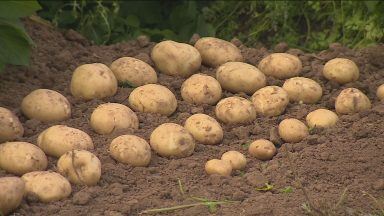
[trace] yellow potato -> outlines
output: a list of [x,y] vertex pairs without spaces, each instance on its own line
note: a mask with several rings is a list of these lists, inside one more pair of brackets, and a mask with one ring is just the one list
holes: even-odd
[[231,165],[233,170],[241,170],[245,168],[247,161],[245,156],[241,153],[237,151],[229,151],[227,152],[226,152],[222,155],[221,160],[230,162]]
[[263,88],[262,88],[255,92],[252,97],[251,99],[253,104],[254,105],[257,112],[264,116],[277,116],[283,113],[285,110],[289,102],[289,97],[287,92],[282,88],[278,86],[268,86]]
[[309,131],[307,126],[302,122],[298,120],[293,118],[289,118],[282,121],[280,123],[278,127],[278,131],[281,138],[286,142],[291,143],[295,143],[299,142],[305,138],[309,135]]
[[285,53],[274,53],[267,56],[260,61],[258,67],[265,75],[274,77],[278,79],[285,79],[297,76],[299,75],[302,69],[302,62],[297,56]]
[[294,77],[285,81],[283,87],[282,87],[288,94],[290,101],[303,103],[308,104],[312,104],[316,103],[321,99],[322,95],[322,87],[315,81],[311,79],[302,77]]
[[232,172],[232,166],[230,162],[228,161],[216,159],[212,159],[212,160],[207,161],[205,165],[205,170],[207,174],[211,175],[213,174],[225,176],[230,176]]
[[203,74],[195,74],[186,80],[185,80],[181,87],[181,95],[184,100],[190,103],[199,104],[208,104],[213,105],[217,103],[220,99],[222,95],[222,90],[220,84],[217,80],[210,76]]
[[151,158],[151,150],[150,146],[147,141],[137,136],[131,135],[123,135],[113,139],[109,147],[110,155],[116,160],[122,163],[129,164],[136,167],[143,167],[147,166],[150,162]]
[[222,99],[216,106],[215,110],[215,114],[217,118],[221,121],[225,123],[232,124],[248,123],[253,122],[256,118],[256,112],[255,108],[251,102],[245,98],[234,96],[235,97],[230,97]]
[[338,121],[338,117],[337,114],[329,110],[325,109],[317,109],[317,110],[310,112],[306,117],[306,121],[309,128],[316,128],[314,127],[322,128],[326,128],[334,126],[337,122]]
[[7,109],[2,107],[0,107],[0,143],[7,141],[12,141],[14,140],[22,137],[24,133],[24,129],[17,116]]
[[359,90],[355,88],[348,88],[341,91],[341,92],[336,99],[335,106],[336,112],[339,114],[349,114],[359,112],[370,109],[371,107],[371,103],[368,97],[363,93]]
[[221,142],[223,138],[223,130],[220,124],[213,118],[207,115],[203,114],[194,114],[187,119],[184,126],[192,135],[194,139],[203,144],[213,145]]
[[250,155],[260,160],[264,160],[263,161],[272,159],[276,153],[276,148],[274,144],[271,141],[263,139],[259,139],[251,143],[248,150]]
[[376,95],[379,99],[380,100],[384,100],[384,84],[380,85],[377,89]]
[[25,185],[24,181],[21,180],[21,178],[15,177],[4,177],[0,178],[0,215],[7,215],[17,208],[21,203],[24,195]]
[[336,58],[327,62],[324,66],[323,70],[323,74],[326,79],[334,81],[338,83],[343,84],[356,81],[359,77],[359,69],[355,63],[351,60],[343,58]]

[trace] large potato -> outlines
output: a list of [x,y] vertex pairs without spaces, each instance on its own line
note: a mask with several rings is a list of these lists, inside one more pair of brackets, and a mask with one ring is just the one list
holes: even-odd
[[221,39],[210,37],[203,37],[196,42],[194,46],[198,50],[201,55],[203,63],[208,66],[217,67],[227,62],[243,62],[243,57],[240,51],[236,46],[229,42]]
[[226,160],[213,159],[208,161],[207,161],[205,165],[205,170],[208,175],[214,175],[212,174],[226,176],[230,176],[232,172],[232,166],[230,162]]
[[126,83],[133,87],[137,87],[143,85],[157,82],[157,75],[154,69],[149,65],[143,61],[135,58],[129,57],[123,57],[118,59],[113,62],[110,67],[116,78],[120,83]]
[[377,96],[379,100],[384,100],[384,84],[381,85],[377,88],[376,95]]
[[338,117],[337,114],[329,110],[325,109],[317,109],[317,110],[310,112],[306,117],[306,121],[307,123],[310,128],[326,128],[334,126],[337,122],[338,121]]
[[297,76],[299,75],[302,69],[302,63],[300,59],[296,56],[290,54],[284,53],[273,53],[262,59],[259,63],[258,67],[265,75],[274,77],[278,79],[285,79]]
[[285,142],[294,143],[300,142],[302,140],[309,135],[309,131],[307,126],[302,122],[298,120],[293,118],[289,118],[282,121],[280,123],[278,127],[278,131],[280,136]]
[[264,116],[277,116],[283,113],[285,110],[289,102],[289,97],[287,92],[282,88],[278,86],[269,86],[262,88],[255,92],[251,98],[252,102],[255,107],[256,111]]
[[241,153],[237,151],[227,151],[222,155],[221,160],[230,162],[231,165],[233,170],[241,170],[245,168],[247,161],[245,156]]
[[203,114],[194,114],[187,119],[184,126],[192,135],[194,139],[203,144],[213,145],[221,142],[223,138],[223,130],[220,124],[213,118],[207,115]]
[[163,86],[155,84],[148,84],[134,89],[129,96],[129,103],[132,109],[136,111],[142,112],[153,113],[157,113],[168,116],[172,114],[176,110],[177,106],[177,101],[175,95],[167,88]]
[[348,88],[343,90],[342,90],[340,94],[337,96],[335,104],[335,108],[337,113],[342,114],[349,114],[359,112],[370,109],[371,107],[371,103],[368,97],[362,92],[358,89],[354,88]]
[[252,65],[240,62],[227,62],[219,67],[216,71],[216,77],[220,84],[222,88],[229,91],[233,93],[237,93],[242,92],[249,94],[253,94],[257,90],[265,86],[266,84],[266,78],[264,74],[258,69]]
[[81,150],[79,149],[89,150],[94,148],[94,145],[90,136],[86,133],[78,129],[70,127],[63,125],[55,125],[48,128],[41,133],[38,137],[37,141],[37,145],[48,155],[56,157],[60,157],[67,152],[73,150]]
[[321,99],[322,95],[322,87],[315,81],[311,79],[302,77],[294,77],[285,81],[282,88],[288,93],[288,98],[289,96],[290,101],[298,102],[308,104],[312,104],[317,102]]
[[116,78],[112,71],[105,65],[100,63],[95,63],[91,64],[85,64],[77,67],[73,73],[70,85],[71,92],[74,97],[86,100],[99,99],[107,97],[112,96],[117,92],[117,87],[118,87]]
[[108,103],[100,105],[95,109],[91,115],[90,120],[90,125],[97,133],[102,134],[109,134],[115,131],[121,131],[129,129],[137,130],[139,127],[139,121],[137,115],[128,107],[124,105],[116,103]]
[[173,76],[178,76],[187,77],[198,71],[201,65],[202,60],[200,54],[197,49],[192,46],[188,44],[167,40],[159,43],[153,48],[151,53],[151,57],[159,71],[165,74]]
[[17,177],[4,177],[0,178],[0,215],[7,215],[17,208],[20,205],[24,195],[25,185],[24,181]]
[[31,143],[23,142],[7,142],[0,145],[0,168],[10,173],[18,175],[22,175],[29,172],[43,170],[47,168],[48,163],[47,158],[43,151],[39,148]]
[[164,123],[159,126],[151,133],[150,138],[150,145],[155,152],[162,156],[167,157],[181,158],[189,156],[194,152],[195,142],[192,135],[183,127],[177,124],[171,123]]
[[255,108],[252,103],[248,100],[244,98],[235,96],[232,97],[224,98],[216,105],[215,112],[216,117],[221,121],[225,123],[232,124],[248,123],[253,122],[256,118],[256,112]]
[[184,100],[190,103],[199,104],[208,104],[213,105],[217,103],[221,98],[222,94],[222,90],[220,84],[217,80],[210,76],[203,74],[195,74],[191,76],[191,77],[184,81],[181,87],[181,95]]
[[348,59],[342,58],[336,58],[327,62],[324,66],[323,70],[323,74],[326,79],[334,81],[338,83],[343,84],[356,81],[359,77],[359,69],[356,64],[352,61]]
[[71,106],[68,100],[64,96],[57,92],[52,90],[46,89],[38,89],[33,91],[25,97],[23,99],[21,105],[21,109],[25,116],[26,116],[30,119],[35,119],[40,121],[45,122],[61,121],[70,118],[71,114]]
[[150,146],[147,141],[137,136],[131,135],[123,135],[113,139],[109,147],[109,151],[111,156],[116,160],[122,163],[129,164],[133,166],[146,166],[150,163],[151,157],[151,150]]
[[7,141],[12,141],[14,140],[22,137],[24,133],[24,129],[17,116],[7,109],[2,107],[0,107],[0,143]]
[[251,143],[248,150],[251,156],[253,156],[258,159],[263,161],[272,159],[276,153],[276,148],[274,144],[271,141],[263,139],[259,139]]

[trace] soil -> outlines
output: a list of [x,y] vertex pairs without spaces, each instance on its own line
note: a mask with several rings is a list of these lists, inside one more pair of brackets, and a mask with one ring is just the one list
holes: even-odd
[[[211,214],[206,206],[198,206],[162,213],[167,215],[304,215],[306,212],[302,206],[306,203],[312,203],[312,212],[331,210],[339,201],[343,201],[333,211],[334,215],[366,215],[378,212],[378,207],[369,195],[379,200],[384,197],[384,104],[375,97],[376,88],[384,82],[384,45],[355,51],[333,43],[328,50],[317,53],[305,53],[301,50],[291,49],[284,44],[275,47],[275,51],[292,53],[299,56],[303,63],[302,76],[314,79],[322,85],[324,95],[319,103],[314,105],[290,104],[283,115],[271,118],[259,117],[250,125],[222,125],[225,133],[223,142],[217,146],[197,145],[196,150],[192,156],[180,159],[168,159],[157,156],[154,152],[150,165],[146,167],[134,167],[118,163],[110,157],[107,151],[109,143],[120,134],[98,135],[89,127],[88,120],[93,109],[100,104],[107,102],[118,102],[128,105],[126,100],[132,88],[120,88],[115,96],[101,100],[94,100],[86,102],[74,99],[70,94],[69,87],[72,71],[78,66],[85,63],[100,62],[108,65],[114,60],[123,56],[132,56],[145,61],[153,66],[149,54],[154,42],[133,41],[107,46],[93,46],[77,33],[73,31],[62,32],[54,28],[26,20],[26,28],[37,45],[32,54],[30,67],[8,66],[4,73],[0,75],[0,106],[11,109],[18,115],[25,128],[25,136],[21,139],[35,144],[38,133],[55,124],[63,124],[83,130],[92,137],[96,148],[94,152],[102,162],[102,176],[100,182],[94,187],[73,186],[72,195],[67,199],[54,203],[44,204],[27,198],[13,214],[18,215],[136,215],[145,210],[194,203],[188,196],[195,196],[218,200],[233,200],[237,202],[220,206]],[[335,98],[341,90],[348,87],[356,87],[363,91],[371,100],[373,105],[371,110],[351,115],[342,115],[337,125],[331,129],[311,131],[311,135],[300,143],[292,144],[282,143],[276,132],[276,127],[282,119],[293,117],[304,121],[307,113],[321,107],[333,110]],[[33,90],[39,88],[48,88],[58,91],[68,98],[72,106],[72,116],[69,120],[47,124],[34,120],[29,120],[20,113],[20,104],[23,97]],[[135,134],[148,140],[152,130],[162,123],[171,122],[182,124],[191,114],[204,113],[214,117],[214,106],[207,105],[197,106],[189,104],[181,100],[180,87],[184,79],[172,77],[158,73],[159,83],[166,86],[175,93],[178,100],[178,109],[172,116],[166,117],[154,114],[137,113],[140,121],[140,129]],[[336,57],[346,57],[355,61],[359,66],[361,75],[358,81],[344,85],[340,85],[326,80],[320,73],[325,62]],[[220,157],[227,150],[237,150],[247,155],[248,163],[244,171],[234,173],[231,177],[209,176],[204,172],[204,165],[207,160]],[[279,147],[277,155],[271,160],[265,162],[249,157],[246,146],[252,141],[260,138],[271,139]],[[247,62],[255,65],[266,55],[274,50],[246,47],[237,41]],[[56,170],[57,159],[49,157],[49,170]],[[214,76],[215,69],[202,66],[201,72]],[[268,78],[268,84],[281,86],[284,81]],[[255,189],[265,186],[265,182],[274,186],[272,190],[260,191]],[[11,176],[5,172],[0,170],[0,177]],[[185,194],[181,193],[178,180],[182,183]],[[233,95],[224,91],[224,97]],[[290,186],[293,190],[283,190]],[[238,95],[249,98],[246,94]]]

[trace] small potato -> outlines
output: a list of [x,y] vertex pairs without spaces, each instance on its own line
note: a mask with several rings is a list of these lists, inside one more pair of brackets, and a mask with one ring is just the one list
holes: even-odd
[[338,118],[337,114],[329,110],[325,109],[317,109],[317,110],[310,112],[306,117],[306,121],[309,128],[328,128],[333,126],[337,123],[338,119]]
[[38,89],[33,91],[25,97],[23,99],[21,105],[21,109],[25,116],[26,116],[30,119],[35,119],[44,122],[48,122],[61,121],[70,118],[71,114],[71,106],[68,100],[64,96],[57,92],[52,90],[46,89]]
[[108,103],[100,105],[95,109],[91,115],[90,120],[90,125],[97,133],[102,134],[109,134],[115,131],[121,131],[129,129],[137,130],[139,127],[139,121],[137,115],[128,107],[124,105],[116,103]]
[[208,161],[207,161],[205,165],[205,169],[206,173],[210,175],[215,174],[225,176],[230,176],[232,172],[232,166],[230,162],[225,160],[213,159]]
[[24,133],[24,129],[17,116],[7,109],[2,107],[0,107],[0,143],[7,141],[12,141],[14,140],[22,137]]
[[263,161],[272,159],[276,153],[276,148],[274,144],[271,141],[263,139],[259,139],[251,143],[248,150],[250,155],[260,160],[264,160]]
[[262,59],[259,63],[258,67],[265,75],[274,77],[278,79],[285,79],[297,76],[299,75],[302,69],[302,62],[297,56],[285,53],[273,53]]
[[159,126],[151,133],[150,138],[150,145],[155,152],[162,156],[167,157],[181,158],[189,156],[193,154],[195,146],[195,142],[192,135],[183,127],[177,124],[171,123],[164,123]]
[[278,131],[280,136],[285,142],[294,143],[300,142],[302,140],[309,135],[309,131],[307,126],[302,122],[298,120],[293,118],[289,118],[282,121],[280,123],[278,127]]
[[229,151],[227,152],[226,152],[222,155],[221,160],[230,162],[231,165],[233,170],[241,170],[245,168],[247,161],[245,156],[241,153],[237,151]]
[[216,77],[223,89],[224,89],[233,93],[238,93],[243,92],[248,94],[252,94],[259,89],[266,85],[266,78],[264,74],[258,69],[252,65],[240,62],[227,62],[219,67],[216,71]]
[[336,99],[335,106],[336,112],[339,114],[350,114],[367,110],[371,108],[371,103],[368,97],[363,93],[359,90],[355,88],[348,88],[341,91],[341,92]]
[[324,77],[329,80],[334,81],[338,83],[343,84],[356,81],[359,77],[359,69],[356,64],[352,61],[348,59],[342,58],[336,58],[329,61],[324,65],[323,72]]
[[66,178],[59,174],[55,172],[49,171],[34,171],[36,172],[25,173],[22,177],[25,183],[25,188],[26,196],[30,196],[38,198],[41,202],[45,203],[58,201],[67,198],[71,194],[72,190],[71,186],[69,182]]
[[203,144],[213,145],[217,144],[221,142],[223,138],[223,130],[220,124],[213,118],[207,115],[203,114],[194,114],[187,119],[184,126],[192,135],[194,139]]
[[133,87],[136,87],[152,83],[157,83],[157,75],[154,69],[149,65],[143,61],[135,58],[129,57],[123,57],[116,60],[112,63],[110,67],[116,78],[118,82],[122,83],[126,83]]
[[96,185],[99,180],[101,176],[101,163],[99,159],[95,155],[88,151],[84,150],[73,150],[69,151],[60,157],[57,163],[57,168],[59,173],[64,176],[68,178],[70,182],[79,185],[84,185],[91,186]]
[[7,215],[17,208],[21,203],[24,195],[25,185],[24,181],[17,177],[4,177],[0,178],[0,215]]
[[251,99],[253,104],[254,105],[257,112],[264,116],[277,116],[283,113],[285,110],[289,102],[289,97],[287,92],[282,88],[278,86],[268,86],[263,88],[262,88],[255,92],[252,97]]
[[150,146],[147,141],[137,136],[131,135],[123,135],[113,139],[109,147],[110,155],[116,160],[122,163],[128,164],[132,166],[139,167],[143,167],[147,166],[150,162],[151,158],[151,150]]
[[151,53],[151,57],[159,71],[163,73],[168,75],[175,76],[187,77],[198,71],[201,65],[202,60],[200,54],[197,49],[192,46],[188,44],[175,42],[176,41],[167,40],[159,43],[153,48]]
[[295,77],[289,79],[285,81],[283,87],[282,87],[288,94],[290,101],[308,104],[312,104],[316,103],[321,99],[322,95],[322,87],[315,81],[314,80],[302,77]]
[[381,100],[384,100],[384,84],[380,85],[377,89],[376,95],[379,99],[379,100],[383,101]]
[[222,99],[216,106],[215,110],[215,114],[217,118],[221,121],[225,123],[232,124],[248,123],[253,122],[256,118],[256,112],[255,108],[251,102],[245,98],[234,96],[235,97],[230,97]]
[[220,84],[217,80],[210,76],[203,74],[195,74],[191,76],[191,77],[184,81],[181,87],[181,95],[183,99],[189,103],[198,104],[208,104],[213,105],[217,103],[221,99],[222,95],[222,90]]
[[0,168],[10,173],[18,175],[22,175],[29,172],[43,170],[47,168],[48,163],[47,158],[43,151],[39,148],[31,143],[23,142],[7,142],[0,145]]
[[142,112],[153,113],[157,113],[168,116],[172,114],[176,110],[177,106],[177,101],[175,95],[167,88],[163,86],[155,84],[148,84],[134,89],[129,96],[129,103],[132,109],[136,111]]
[[38,137],[37,141],[37,145],[48,155],[56,157],[60,157],[67,152],[73,150],[89,150],[94,149],[94,145],[90,136],[86,133],[78,129],[70,127],[63,125],[54,125],[43,131]]
[[227,62],[243,62],[243,57],[240,51],[236,46],[229,42],[221,39],[210,37],[203,37],[196,42],[194,46],[198,50],[201,55],[203,63],[206,65],[213,67],[217,67]]
[[117,88],[118,86],[116,78],[112,71],[105,65],[100,63],[95,63],[91,64],[85,64],[77,67],[73,73],[70,85],[70,89],[73,96],[76,98],[87,100],[95,99],[99,99],[107,97],[112,96],[117,92]]

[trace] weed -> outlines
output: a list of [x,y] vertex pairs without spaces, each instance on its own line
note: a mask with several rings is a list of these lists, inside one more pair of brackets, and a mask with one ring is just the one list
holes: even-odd
[[251,142],[247,143],[245,143],[241,145],[242,149],[244,150],[248,150],[248,149],[251,144]]
[[365,191],[362,191],[362,192],[364,196],[368,196],[372,201],[375,207],[379,212],[378,211],[378,216],[384,216],[384,201],[380,201],[372,195]]
[[292,193],[293,192],[293,188],[290,186],[288,186],[280,190],[282,193]]
[[258,188],[255,189],[258,191],[269,191],[273,190],[274,186],[268,183],[265,183],[265,186]]

